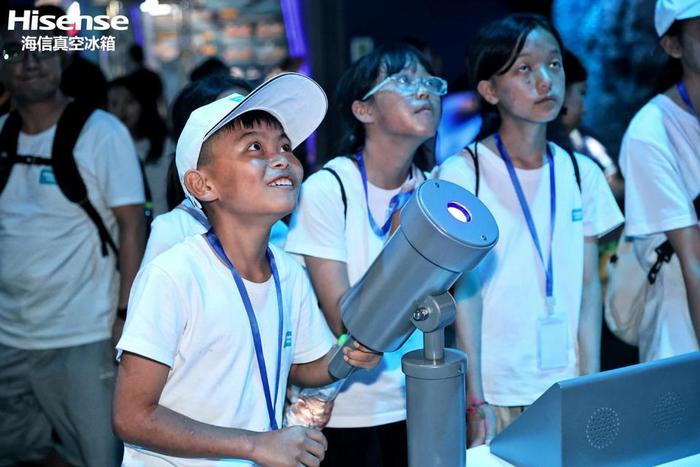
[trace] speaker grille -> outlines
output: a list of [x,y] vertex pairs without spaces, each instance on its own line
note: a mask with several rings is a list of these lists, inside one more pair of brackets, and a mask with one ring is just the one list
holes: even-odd
[[682,423],[685,408],[679,395],[674,392],[670,391],[659,396],[652,410],[653,419],[657,427],[664,431],[667,431]]
[[586,437],[589,444],[596,449],[603,449],[612,445],[618,436],[620,429],[620,419],[618,414],[614,409],[607,407],[602,407],[595,410],[589,418],[586,428]]

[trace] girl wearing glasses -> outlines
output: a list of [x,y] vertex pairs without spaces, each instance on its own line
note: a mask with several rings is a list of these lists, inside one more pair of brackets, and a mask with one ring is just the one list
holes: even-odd
[[478,33],[470,58],[470,71],[482,102],[483,127],[477,141],[443,163],[440,170],[441,178],[454,182],[477,194],[495,216],[500,234],[497,246],[475,271],[465,274],[456,285],[458,344],[469,354],[469,425],[473,445],[487,442],[510,423],[556,381],[599,371],[599,359],[602,304],[598,266],[597,239],[624,221],[601,170],[588,157],[572,155],[545,139],[547,124],[558,116],[565,96],[565,78],[561,39],[551,24],[540,15],[516,14],[488,25]]
[[[341,156],[333,159],[304,183],[300,202],[291,222],[286,249],[303,257],[317,296],[329,325],[337,336],[344,333],[339,306],[340,297],[359,280],[382,249],[389,236],[398,226],[398,212],[418,182],[425,179],[424,171],[430,169],[429,154],[425,143],[434,137],[441,113],[441,98],[447,91],[446,81],[431,75],[429,63],[419,51],[407,45],[382,46],[354,63],[339,81],[336,98],[347,133],[341,144]],[[401,355],[422,345],[419,333],[415,333],[400,350],[386,354],[377,368],[371,371],[356,372],[347,381],[337,398],[325,433],[329,443],[324,466],[407,466],[406,439],[405,379],[401,369]]]

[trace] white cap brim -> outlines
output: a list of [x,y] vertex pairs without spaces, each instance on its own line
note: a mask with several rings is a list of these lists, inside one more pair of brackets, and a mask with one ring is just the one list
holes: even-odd
[[682,20],[700,17],[700,0],[657,0],[655,12],[655,26],[658,36],[661,37],[665,34],[676,20]]
[[176,164],[180,182],[186,195],[197,207],[201,207],[199,201],[190,194],[184,183],[184,176],[188,171],[196,169],[202,144],[221,128],[242,114],[254,110],[266,111],[280,122],[294,149],[304,141],[322,122],[328,107],[328,102],[325,92],[315,81],[299,73],[283,73],[272,78],[259,86],[246,96],[235,94],[226,97],[199,108],[192,112],[178,140],[176,150]]

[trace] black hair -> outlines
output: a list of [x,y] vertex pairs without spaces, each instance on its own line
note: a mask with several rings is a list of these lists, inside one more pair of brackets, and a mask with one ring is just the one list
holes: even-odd
[[143,48],[139,44],[134,44],[128,48],[128,53],[129,57],[136,63],[140,65],[143,64],[144,58]]
[[[224,74],[214,74],[192,82],[183,88],[174,101],[171,108],[171,116],[172,138],[176,143],[191,113],[196,109],[217,100],[222,93],[232,90],[241,94],[248,94],[253,88],[247,81]],[[173,157],[168,171],[166,189],[166,198],[169,209],[173,209],[186,198],[180,182],[174,157]]]
[[113,80],[108,83],[108,90],[118,87],[123,87],[139,102],[141,109],[134,136],[138,139],[143,138],[148,140],[150,144],[149,151],[145,159],[146,164],[156,162],[162,155],[166,137],[168,132],[166,123],[159,113],[158,107],[157,98],[151,94],[145,91],[143,86],[137,75],[130,74]]
[[576,55],[567,49],[563,54],[563,63],[566,75],[566,87],[576,83],[585,82],[588,77],[587,71]]
[[[664,92],[665,90],[681,81],[683,73],[683,67],[680,59],[669,56],[664,52],[663,53],[668,57],[666,66],[661,67],[659,75],[657,79],[653,90],[654,94]],[[661,36],[663,37],[667,36],[677,41],[682,44],[682,31],[684,20],[675,20],[666,32]]]
[[[426,56],[414,47],[403,43],[394,43],[381,46],[370,53],[362,57],[350,66],[341,77],[336,88],[335,98],[341,121],[344,135],[339,144],[339,153],[350,157],[358,152],[364,145],[366,135],[364,125],[356,119],[352,111],[353,102],[359,100],[374,86],[379,78],[397,73],[406,68],[420,64],[429,73],[434,73]],[[432,163],[432,152],[425,142],[417,149],[413,162],[422,170],[430,170]]]
[[213,155],[211,151],[211,144],[218,138],[239,128],[250,129],[256,126],[262,125],[284,130],[283,126],[278,119],[268,112],[261,110],[251,110],[238,116],[226,124],[218,130],[203,143],[199,155],[197,167],[205,166],[210,163]]
[[[557,118],[547,124],[547,139],[555,143],[568,151],[573,151],[574,147],[562,121],[562,117],[567,114],[567,108],[563,105]],[[576,83],[585,82],[587,79],[587,71],[576,55],[567,49],[564,51],[563,62],[566,75],[566,84],[567,88]]]
[[223,61],[216,57],[210,57],[191,70],[190,81],[193,82],[209,76],[217,74],[230,75],[230,69]]
[[666,35],[670,36],[679,37],[681,34],[681,30],[682,26],[681,25],[683,21],[684,20],[675,20],[668,29],[663,35],[666,36]]
[[[524,46],[528,35],[537,28],[542,28],[553,36],[557,42],[561,51],[565,50],[559,34],[552,24],[543,16],[531,13],[517,13],[495,21],[481,28],[471,46],[469,58],[470,79],[474,88],[483,80],[488,80],[495,75],[503,75],[511,68]],[[497,108],[487,102],[480,96],[482,120],[482,127],[477,137],[477,141],[495,132],[499,128],[501,121]]]

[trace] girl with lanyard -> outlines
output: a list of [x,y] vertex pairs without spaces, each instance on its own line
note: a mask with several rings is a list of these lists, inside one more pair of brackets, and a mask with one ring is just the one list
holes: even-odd
[[477,194],[494,215],[499,226],[500,240],[490,255],[476,270],[464,275],[456,285],[458,308],[456,327],[458,344],[470,355],[468,372],[469,430],[472,445],[489,442],[556,381],[598,371],[602,304],[598,267],[597,239],[623,221],[603,174],[592,160],[579,155],[570,157],[565,150],[546,140],[547,123],[556,118],[564,101],[565,79],[561,38],[546,18],[531,14],[516,14],[489,24],[477,33],[470,58],[472,78],[481,97],[483,125],[476,142],[442,163],[440,177],[458,184]]
[[[357,61],[345,72],[338,85],[337,102],[347,130],[341,149],[343,156],[334,158],[304,183],[300,203],[292,219],[286,246],[287,251],[303,256],[315,291],[327,321],[336,335],[344,333],[339,306],[339,299],[366,271],[398,224],[398,212],[417,183],[425,179],[423,171],[429,168],[426,144],[435,135],[441,112],[441,96],[447,92],[446,81],[431,75],[430,65],[419,51],[407,45],[390,45],[381,47]],[[405,378],[401,371],[401,355],[422,345],[418,332],[400,350],[386,355],[376,369],[351,375],[337,398],[325,433],[329,441],[325,466],[403,466],[407,465],[405,417]]]
[[649,361],[699,350],[700,339],[700,229],[698,225],[698,195],[700,191],[700,71],[700,0],[675,1],[660,0],[656,2],[655,23],[661,46],[672,59],[669,70],[677,65],[681,76],[675,76],[676,83],[654,97],[635,115],[625,133],[620,153],[620,166],[626,182],[625,205],[627,220],[624,233],[633,240],[636,254],[648,271],[658,259],[657,248],[668,240],[673,251],[669,259],[661,263],[655,286],[650,289],[639,334],[640,361]]

